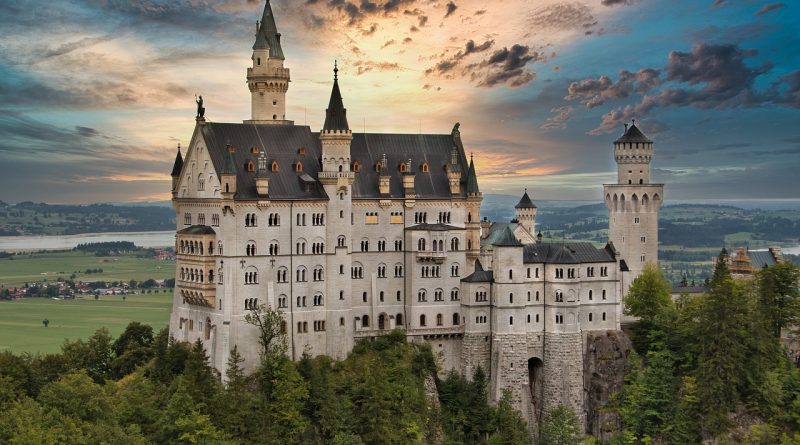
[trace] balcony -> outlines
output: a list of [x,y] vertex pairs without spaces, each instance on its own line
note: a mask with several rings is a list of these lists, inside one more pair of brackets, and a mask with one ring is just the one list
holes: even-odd
[[417,261],[424,262],[429,262],[442,263],[447,257],[447,253],[442,251],[417,251],[416,254]]

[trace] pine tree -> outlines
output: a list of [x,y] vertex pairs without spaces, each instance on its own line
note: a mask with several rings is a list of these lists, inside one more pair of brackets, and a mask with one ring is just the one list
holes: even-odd
[[577,445],[581,443],[582,437],[577,416],[571,408],[562,405],[550,410],[546,413],[542,422],[542,427],[540,445]]

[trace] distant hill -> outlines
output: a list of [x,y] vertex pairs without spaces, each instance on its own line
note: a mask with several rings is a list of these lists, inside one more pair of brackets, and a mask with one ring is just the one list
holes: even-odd
[[78,205],[51,205],[42,203],[22,202],[15,205],[0,202],[0,236],[41,235],[68,235],[84,233],[133,232],[174,230],[175,225],[175,215],[172,207],[156,206],[129,206],[106,204]]

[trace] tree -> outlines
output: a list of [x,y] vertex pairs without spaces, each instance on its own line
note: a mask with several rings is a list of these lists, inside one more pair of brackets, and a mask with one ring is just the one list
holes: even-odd
[[765,268],[759,272],[757,276],[759,291],[759,306],[768,324],[771,333],[776,339],[780,338],[781,330],[789,326],[800,326],[800,267],[790,263],[783,263],[774,266]]
[[630,287],[628,294],[625,298],[625,314],[641,318],[644,321],[652,322],[658,314],[673,306],[671,298],[671,287],[656,264],[651,262],[646,264],[641,273],[633,282]]
[[511,404],[511,394],[510,390],[505,390],[497,406],[496,413],[494,420],[494,428],[495,432],[489,437],[488,445],[530,445],[531,440],[526,423],[518,412],[514,410]]
[[263,305],[251,310],[245,316],[245,321],[250,324],[258,328],[259,343],[261,347],[261,355],[262,361],[267,360],[271,360],[285,355],[288,349],[285,323],[282,312],[271,308],[265,305]]
[[688,376],[683,378],[677,401],[675,408],[675,415],[668,425],[666,435],[668,443],[677,444],[688,444],[701,443],[701,438],[698,419],[699,411],[699,400],[697,394],[697,386],[695,377]]
[[543,419],[541,429],[541,436],[540,445],[577,445],[581,443],[582,437],[578,419],[573,410],[566,406],[560,405],[552,409],[548,410]]
[[747,351],[749,343],[747,328],[749,324],[750,308],[745,294],[732,278],[726,263],[727,257],[723,251],[718,261],[711,281],[705,304],[701,312],[696,337],[698,344],[698,360],[696,374],[704,430],[713,436],[722,432],[730,425],[727,414],[741,400],[740,392],[745,385],[746,366],[742,365],[748,362]]

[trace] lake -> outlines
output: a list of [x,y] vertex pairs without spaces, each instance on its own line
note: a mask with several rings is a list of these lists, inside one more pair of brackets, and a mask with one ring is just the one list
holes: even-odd
[[174,245],[175,231],[161,231],[159,232],[99,233],[57,236],[30,236],[0,237],[0,251],[13,252],[48,250],[65,250],[74,248],[79,244],[124,241],[133,242],[136,246],[148,248],[169,247]]

